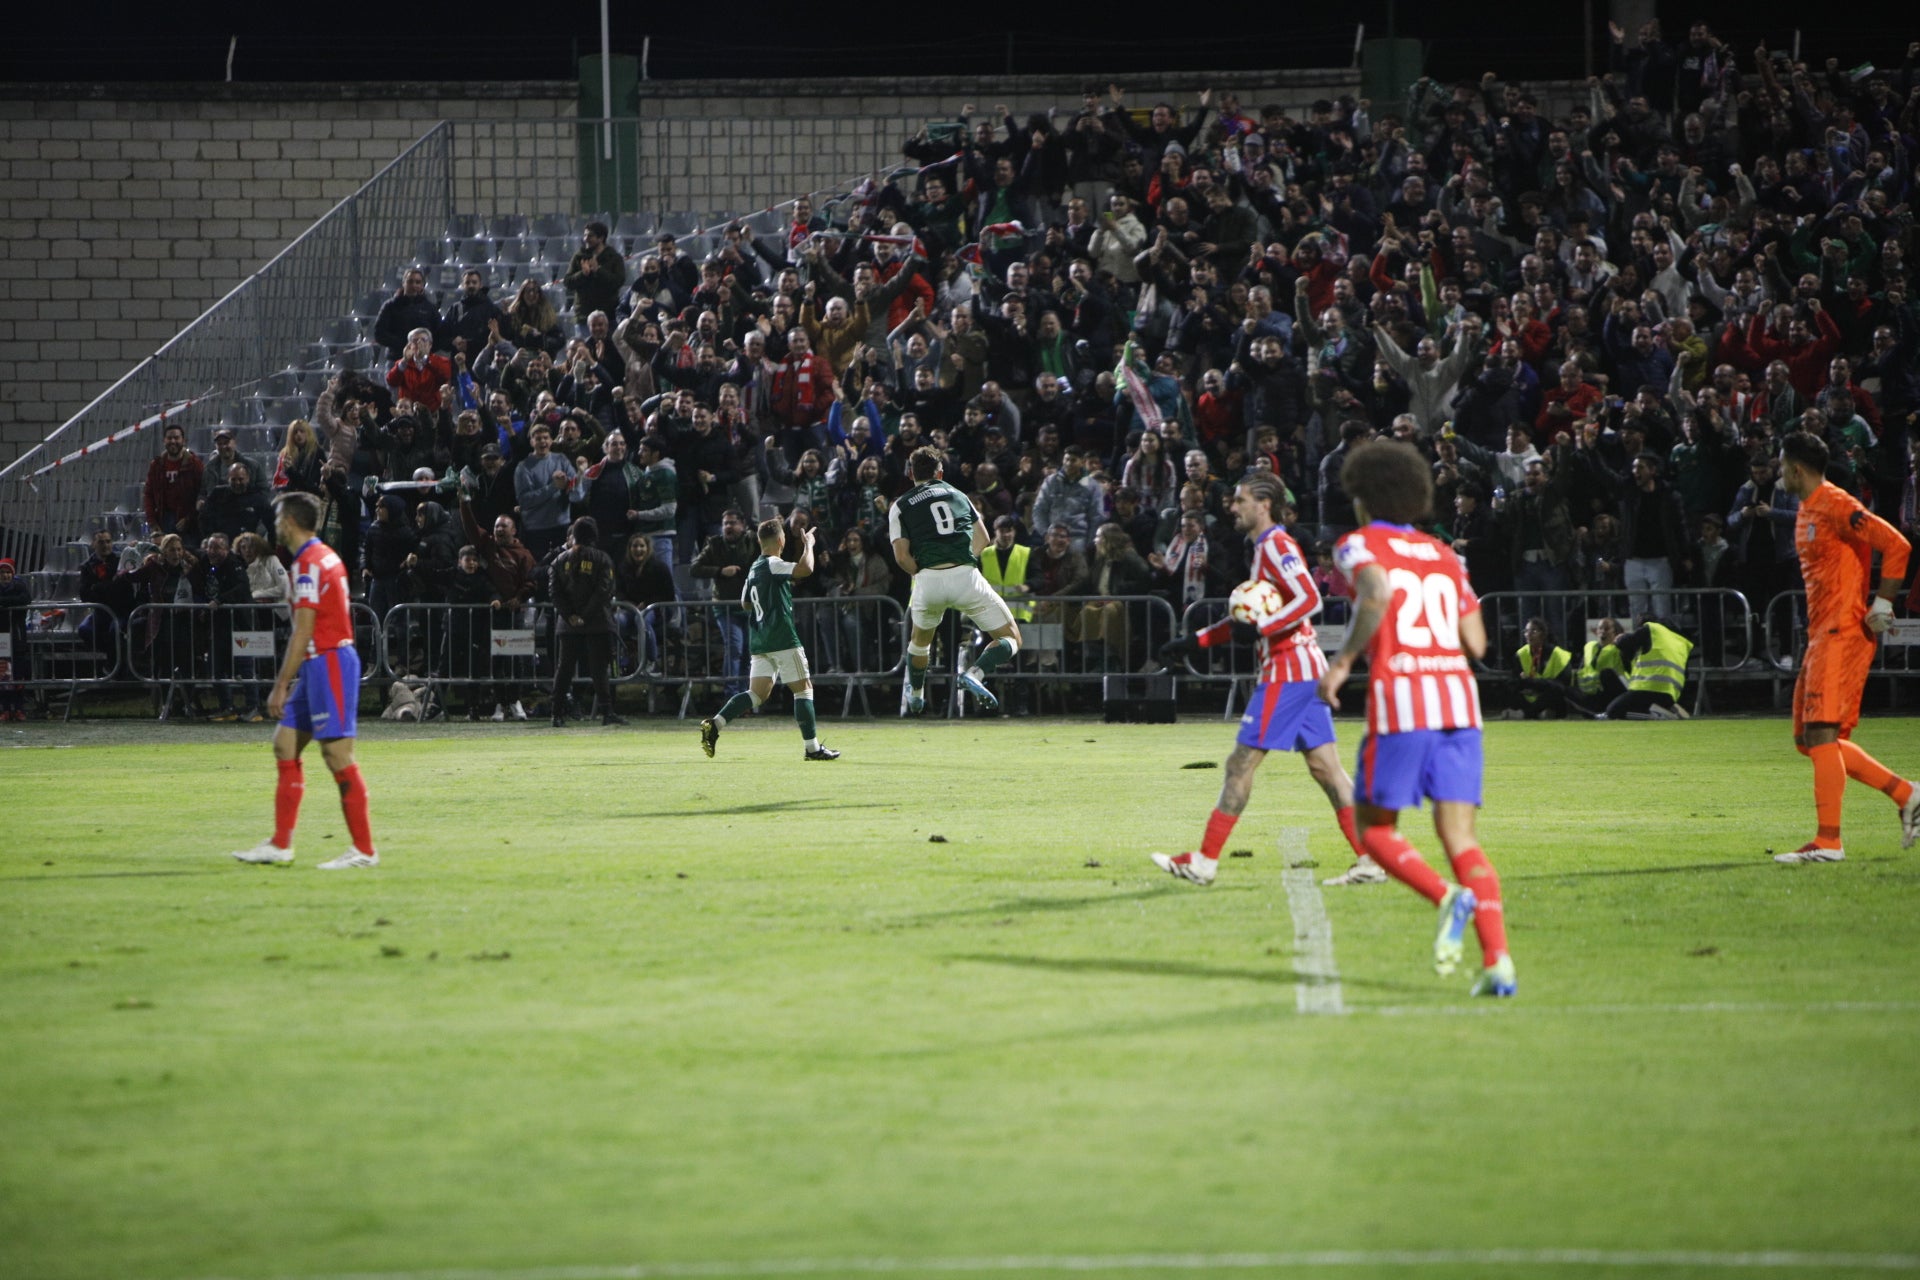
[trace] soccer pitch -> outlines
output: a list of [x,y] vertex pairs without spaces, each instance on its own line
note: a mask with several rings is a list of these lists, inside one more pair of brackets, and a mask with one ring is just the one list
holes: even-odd
[[[1920,849],[1902,854],[1892,806],[1851,786],[1844,865],[1782,868],[1765,857],[1811,834],[1811,774],[1782,721],[1490,725],[1483,841],[1501,876],[1521,986],[1517,1001],[1468,1001],[1469,978],[1431,975],[1431,910],[1400,885],[1321,890],[1330,943],[1282,847],[1302,827],[1316,882],[1350,861],[1325,802],[1292,756],[1269,759],[1215,886],[1201,890],[1156,872],[1146,853],[1192,848],[1219,784],[1232,727],[1217,721],[1126,727],[1071,721],[822,725],[841,762],[803,765],[791,719],[775,714],[728,730],[708,761],[692,723],[618,731],[370,725],[361,749],[384,866],[370,873],[316,873],[347,837],[315,751],[293,868],[247,868],[226,858],[270,829],[273,769],[263,730],[30,725],[0,757],[0,1045],[0,1276],[27,1278],[532,1277],[855,1275],[1701,1276],[1861,1276],[1920,1269]],[[1873,719],[1857,737],[1892,768],[1920,769],[1920,720]],[[1405,824],[1431,858],[1438,850],[1423,814]],[[1358,722],[1339,722],[1349,762]]]

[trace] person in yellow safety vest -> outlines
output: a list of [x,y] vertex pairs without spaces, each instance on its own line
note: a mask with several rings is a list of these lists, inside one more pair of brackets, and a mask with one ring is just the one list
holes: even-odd
[[1571,708],[1591,717],[1597,717],[1609,703],[1626,692],[1626,666],[1616,645],[1625,628],[1616,618],[1604,617],[1597,624],[1598,637],[1585,643],[1580,664],[1574,676],[1574,692],[1570,699]]
[[995,592],[1008,601],[1013,617],[1020,623],[1030,622],[1034,617],[1032,606],[1024,602],[1030,600],[1032,593],[1025,584],[1031,548],[1017,541],[1018,524],[1012,517],[1002,515],[994,522],[993,541],[980,555],[980,567],[983,575]]
[[1662,622],[1650,621],[1619,639],[1617,647],[1622,660],[1629,664],[1625,692],[1611,701],[1602,719],[1686,719],[1685,710],[1677,705],[1686,682],[1687,665],[1694,643]]
[[1538,719],[1550,715],[1557,718],[1567,709],[1572,672],[1572,655],[1568,650],[1553,643],[1545,619],[1537,616],[1528,620],[1525,627],[1525,642],[1515,655],[1519,673],[1520,706],[1503,712],[1503,719]]

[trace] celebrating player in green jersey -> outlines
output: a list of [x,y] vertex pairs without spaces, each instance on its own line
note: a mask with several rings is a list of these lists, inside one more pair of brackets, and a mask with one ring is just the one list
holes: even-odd
[[757,709],[769,698],[776,678],[793,692],[795,719],[805,742],[805,760],[833,760],[841,754],[823,746],[817,737],[816,718],[809,666],[793,620],[792,581],[813,574],[815,529],[806,529],[798,561],[781,559],[787,531],[779,519],[768,519],[758,526],[757,534],[762,554],[748,570],[741,601],[749,610],[750,683],[747,691],[734,695],[716,715],[701,722],[701,745],[706,754],[713,757],[720,732],[729,722]]
[[948,609],[958,610],[993,639],[958,681],[984,710],[998,705],[984,683],[985,676],[1017,654],[1021,635],[1007,604],[979,572],[978,556],[990,539],[964,494],[944,481],[941,453],[925,446],[914,451],[907,465],[915,485],[894,502],[889,512],[889,531],[898,564],[912,576],[907,699],[908,710],[915,715],[924,710],[924,689],[934,632]]

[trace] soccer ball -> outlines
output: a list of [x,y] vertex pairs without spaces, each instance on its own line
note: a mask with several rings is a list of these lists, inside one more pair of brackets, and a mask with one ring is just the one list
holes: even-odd
[[1233,621],[1254,625],[1278,612],[1282,606],[1280,593],[1269,581],[1251,580],[1235,586],[1229,597],[1228,610]]

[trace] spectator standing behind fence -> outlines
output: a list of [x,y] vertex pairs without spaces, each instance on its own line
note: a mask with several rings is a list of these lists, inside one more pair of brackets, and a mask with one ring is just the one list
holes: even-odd
[[445,673],[462,691],[468,721],[479,720],[487,703],[494,703],[497,712],[502,709],[493,685],[485,681],[490,672],[490,623],[485,607],[494,601],[496,589],[474,545],[461,546],[447,589],[449,619],[446,631]]
[[574,468],[564,456],[552,451],[552,430],[545,423],[535,423],[528,432],[532,452],[515,468],[514,485],[526,549],[536,561],[543,559],[563,539],[569,517],[570,495],[576,479]]
[[566,264],[566,296],[571,297],[575,314],[583,320],[594,311],[606,311],[610,314],[620,307],[620,286],[626,283],[626,260],[607,241],[607,223],[589,223],[570,262]]
[[145,512],[150,536],[179,533],[184,540],[198,542],[197,510],[204,469],[201,460],[187,448],[185,430],[176,424],[163,427],[163,450],[150,464],[143,495]]
[[[492,607],[491,627],[510,629],[516,627],[520,610],[533,598],[532,577],[537,563],[529,550],[520,543],[514,518],[504,513],[496,517],[491,533],[479,525],[466,493],[461,496],[462,527],[468,542],[475,547],[493,590],[489,602]],[[526,720],[526,712],[510,679],[494,686],[495,698],[494,721],[506,720],[510,706],[514,720]],[[514,659],[505,659],[510,669]]]
[[270,469],[263,468],[257,459],[241,453],[235,445],[235,436],[231,429],[224,426],[216,429],[214,436],[214,452],[204,460],[201,494],[202,501],[226,486],[229,480],[232,466],[236,463],[245,463],[249,474],[249,490],[265,497]]
[[[253,607],[249,613],[247,630],[284,632],[283,623],[290,623],[291,581],[286,568],[275,554],[269,538],[256,534],[243,534],[234,543],[234,551],[246,568],[249,601]],[[268,678],[274,673],[276,659],[271,651],[259,657],[236,663],[235,677],[246,682],[248,705],[241,717],[248,723],[261,723],[265,721],[264,696]]]
[[[239,557],[232,554],[226,534],[210,532],[203,546],[203,555],[191,574],[195,595],[215,606],[211,611],[209,667],[216,693],[218,709],[212,718],[220,722],[235,722],[241,718],[234,706],[235,664],[233,650],[233,631],[252,629],[251,609],[252,593],[246,566]],[[241,608],[236,616],[234,606]]]
[[[672,604],[678,596],[671,568],[655,554],[653,538],[644,533],[634,533],[627,539],[624,556],[615,564],[615,590],[617,599],[634,607],[635,612],[621,612],[615,616],[622,634],[634,640],[644,640],[637,648],[637,664],[640,669],[657,674],[661,671],[660,615],[644,612],[650,604]],[[636,622],[645,623],[643,636],[635,634]]]
[[603,727],[627,723],[615,711],[610,679],[615,567],[611,558],[597,547],[598,534],[594,519],[585,516],[572,524],[569,549],[553,564],[550,585],[556,621],[557,658],[551,703],[553,727],[566,727],[564,708],[573,681],[582,664],[593,684]]
[[374,341],[387,349],[390,360],[398,361],[405,355],[412,332],[424,328],[431,334],[441,331],[443,320],[426,289],[425,274],[417,268],[407,270],[398,291],[382,307],[375,324]]
[[165,680],[164,690],[156,687],[154,695],[156,718],[163,720],[171,718],[177,708],[184,717],[197,714],[192,683],[194,646],[193,627],[189,611],[163,607],[197,602],[191,574],[197,562],[178,533],[160,536],[157,551],[146,556],[140,567],[129,574],[129,581],[142,590],[143,602],[161,607],[148,610],[144,645],[152,652],[150,674],[157,680]]
[[26,721],[25,687],[20,678],[27,673],[25,661],[25,636],[27,611],[32,602],[32,594],[26,580],[17,574],[14,562],[8,558],[0,558],[0,633],[10,637],[12,658],[0,660],[0,721]]
[[227,469],[227,481],[203,499],[200,517],[203,530],[210,536],[216,532],[232,540],[243,534],[271,530],[274,518],[264,496],[254,487],[251,467],[244,461],[237,460]]
[[1074,445],[1063,452],[1061,468],[1041,482],[1033,503],[1031,525],[1035,530],[1065,527],[1072,552],[1084,557],[1092,534],[1104,510],[1104,496],[1100,484],[1087,473],[1087,459],[1085,451]]
[[713,611],[714,622],[722,633],[724,670],[729,695],[739,692],[743,685],[747,636],[747,617],[739,606],[747,572],[759,557],[759,548],[754,536],[749,533],[743,513],[734,508],[727,508],[722,517],[720,532],[707,540],[691,567],[692,576],[713,581],[715,599],[724,603]]

